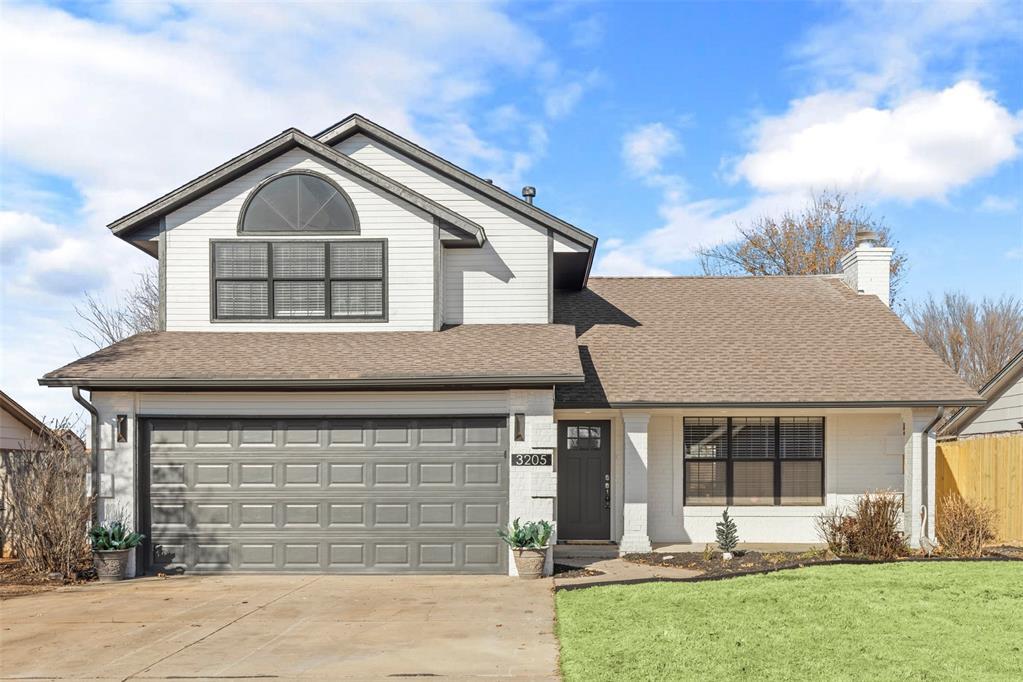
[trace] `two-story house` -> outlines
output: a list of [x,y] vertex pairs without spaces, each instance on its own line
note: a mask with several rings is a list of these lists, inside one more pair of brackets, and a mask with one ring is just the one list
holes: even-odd
[[312,138],[292,128],[111,224],[112,233],[159,259],[161,331],[129,338],[45,375],[42,385],[69,386],[93,413],[101,513],[125,513],[149,538],[136,570],[174,564],[195,571],[252,571],[502,573],[515,569],[495,531],[513,518],[556,520],[558,539],[616,542],[621,552],[648,551],[652,543],[713,541],[715,523],[728,505],[744,542],[816,542],[814,515],[869,490],[895,489],[905,496],[905,528],[913,544],[934,528],[921,526],[920,508],[934,506],[933,426],[944,408],[982,403],[887,307],[890,253],[863,234],[838,276],[747,278],[590,278],[597,238],[519,198],[355,114]]

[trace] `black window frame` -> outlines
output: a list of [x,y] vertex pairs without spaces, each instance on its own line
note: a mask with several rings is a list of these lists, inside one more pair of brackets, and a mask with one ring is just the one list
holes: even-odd
[[[826,493],[826,417],[817,415],[805,416],[785,416],[763,417],[738,415],[733,417],[696,416],[683,418],[682,446],[683,464],[683,506],[710,507],[726,506],[749,507],[771,506],[786,507],[817,507],[825,505]],[[773,461],[773,498],[771,503],[734,503],[734,463],[737,459],[741,461]],[[782,463],[788,461],[820,462],[820,500],[812,503],[785,503],[782,498]],[[773,419],[773,452],[771,458],[735,458],[733,448],[733,419],[766,419]],[[781,457],[781,419],[819,419],[821,424],[819,447],[821,453],[819,457]],[[724,462],[726,467],[725,503],[715,502],[703,502],[701,498],[691,498],[689,494],[689,485],[686,479],[686,465],[691,462]],[[725,420],[725,456],[709,457],[689,457],[685,440],[686,422],[691,419],[712,419]]]
[[[260,238],[270,236],[292,236],[308,234],[313,235],[357,235],[361,233],[361,226],[359,216],[353,201],[346,191],[336,181],[324,174],[310,169],[292,169],[266,177],[255,186],[245,199],[239,212],[236,231],[239,236],[246,236]],[[305,175],[314,177],[327,183],[340,195],[347,204],[353,216],[353,228],[349,229],[332,228],[323,230],[310,229],[298,230],[269,230],[265,231],[253,230],[247,231],[243,229],[246,214],[250,205],[263,188],[275,181],[291,175]]]
[[[216,324],[249,323],[386,323],[389,319],[389,295],[388,256],[389,246],[387,238],[325,239],[258,239],[250,237],[243,239],[226,239],[210,240],[209,269],[210,322]],[[217,316],[217,283],[225,281],[267,282],[267,317]],[[324,282],[324,315],[313,317],[276,316],[274,302],[274,283],[279,282]],[[345,281],[380,282],[382,299],[381,314],[369,316],[332,316],[332,283]],[[273,244],[316,244],[322,246],[324,255],[324,278],[275,277],[273,263]],[[242,244],[261,244],[266,247],[267,277],[216,277],[216,250],[218,244]],[[359,244],[377,243],[381,245],[381,274],[380,278],[334,276],[331,270],[331,244]]]

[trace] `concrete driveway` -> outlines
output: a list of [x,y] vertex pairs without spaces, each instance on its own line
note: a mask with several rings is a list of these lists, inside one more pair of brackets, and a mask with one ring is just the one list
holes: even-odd
[[0,676],[7,678],[64,679],[220,679],[243,678],[303,679],[369,679],[437,676],[458,679],[479,677],[557,679],[557,644],[553,632],[553,602],[550,580],[526,581],[504,577],[180,576],[74,588],[0,601]]

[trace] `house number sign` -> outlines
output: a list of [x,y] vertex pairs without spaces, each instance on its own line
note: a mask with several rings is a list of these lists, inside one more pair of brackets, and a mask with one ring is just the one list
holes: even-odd
[[547,452],[545,453],[512,454],[512,466],[552,466],[552,453]]

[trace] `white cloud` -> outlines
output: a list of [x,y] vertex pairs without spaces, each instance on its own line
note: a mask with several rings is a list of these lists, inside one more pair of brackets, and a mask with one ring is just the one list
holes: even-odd
[[923,198],[939,199],[1019,155],[1019,137],[1023,129],[1023,116],[1012,114],[976,82],[962,81],[941,91],[916,91],[888,108],[872,105],[864,94],[827,92],[792,102],[787,113],[761,120],[756,127],[753,149],[737,163],[736,172],[757,189],[768,193],[825,186],[883,197],[911,200]]
[[605,36],[606,30],[604,17],[600,15],[592,15],[570,25],[571,43],[574,47],[581,49],[591,49],[601,44]]
[[1005,257],[1012,260],[1023,260],[1023,247],[1015,248],[1010,250],[1005,253]]
[[[551,110],[565,116],[596,81],[595,76],[567,77],[537,35],[500,4],[466,4],[449,13],[422,3],[138,3],[126,1],[89,6],[85,16],[41,5],[5,4],[0,29],[0,99],[3,103],[4,204],[2,245],[4,362],[0,364],[0,383],[28,405],[65,404],[61,392],[34,387],[32,379],[75,357],[69,343],[50,353],[33,352],[41,335],[63,334],[73,315],[71,306],[86,287],[105,297],[112,294],[154,261],[111,235],[103,225],[292,125],[313,133],[355,110],[488,177],[515,183],[547,150],[545,114],[520,114],[515,131],[484,130],[486,121],[476,114],[480,101],[511,99],[494,90],[496,82],[519,83],[533,99],[526,111],[544,109],[553,82],[537,75],[552,74],[562,82],[584,84]],[[66,197],[57,209],[51,183]]]
[[[138,28],[149,14],[135,14],[133,25],[77,18],[59,10],[33,6],[6,6],[0,32],[0,59],[5,66],[3,84],[5,152],[30,167],[51,170],[77,181],[89,216],[104,223],[294,124],[312,133],[351,111],[359,111],[416,138],[429,121],[465,123],[466,104],[491,88],[492,75],[497,70],[525,77],[544,51],[538,38],[491,5],[464,5],[456,12],[441,13],[426,5],[400,3],[267,5],[197,3],[181,6],[182,17]],[[501,169],[512,167],[517,150],[485,150],[482,157],[471,146],[448,149],[446,135],[426,142],[458,161]]]
[[622,143],[622,156],[629,170],[639,176],[646,177],[659,172],[665,159],[682,151],[683,147],[676,133],[663,123],[655,122],[643,125],[625,134]]
[[544,109],[547,116],[553,119],[559,119],[568,116],[576,107],[586,92],[599,84],[601,78],[599,72],[592,71],[588,74],[563,82],[558,82],[548,87],[544,102]]
[[979,211],[990,213],[1011,213],[1017,211],[1019,204],[1017,197],[1008,196],[986,195],[978,207]]

